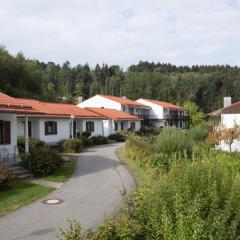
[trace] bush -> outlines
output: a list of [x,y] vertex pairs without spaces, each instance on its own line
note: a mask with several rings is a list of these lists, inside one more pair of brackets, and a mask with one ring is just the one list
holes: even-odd
[[[29,141],[29,149],[31,152],[31,149],[42,147],[46,146],[44,145],[46,144],[42,141],[38,139],[32,138],[30,136]],[[23,136],[18,136],[17,140],[17,144],[20,148],[20,152],[21,151],[25,150],[25,137]]]
[[103,136],[99,135],[100,136],[95,136],[91,137],[91,140],[94,142],[92,143],[96,145],[107,144],[107,138]]
[[113,140],[115,140],[117,142],[121,142],[125,141],[126,138],[122,133],[118,132],[113,134],[112,134],[108,136],[108,139]]
[[206,124],[202,124],[194,127],[191,127],[190,129],[186,131],[186,133],[188,137],[193,139],[196,143],[204,142],[206,139],[209,133],[209,126]]
[[91,132],[85,131],[86,132],[82,132],[82,136],[88,138],[91,136]]
[[146,167],[149,160],[154,153],[156,153],[156,150],[154,145],[151,139],[134,135],[135,134],[130,134],[129,136],[128,134],[127,140],[125,146],[126,151],[126,155],[133,160],[140,166],[142,167]]
[[62,145],[62,148],[64,152],[69,153],[77,153],[81,152],[81,151],[83,147],[83,141],[80,139],[65,139]]
[[192,139],[187,136],[187,134],[183,131],[176,128],[166,128],[157,136],[155,145],[159,152],[164,152],[162,153],[170,154],[178,152],[184,153],[185,151],[189,157],[192,153],[192,148],[194,143]]
[[32,172],[34,176],[43,176],[48,175],[52,173],[58,169],[63,163],[63,160],[60,155],[59,155],[54,151],[48,148],[44,147],[39,147],[41,148],[36,148],[32,149],[30,153],[27,155],[23,155],[22,157],[22,161],[25,168],[30,169],[30,164],[31,166],[31,172]]
[[2,167],[0,165],[0,191],[2,191],[8,189],[10,186],[10,180],[12,179],[12,175],[10,173],[7,169],[8,168]]
[[82,136],[78,139],[82,140],[82,141],[84,147],[88,147],[93,145],[93,141],[90,139],[84,136]]
[[239,186],[240,182],[239,172],[240,168],[240,162],[229,155],[232,161],[220,161],[210,157],[210,159],[181,165],[177,165],[169,170],[168,174],[163,174],[159,180],[135,192],[132,199],[126,201],[126,204],[118,218],[107,222],[98,230],[93,239],[110,239],[114,240],[123,239],[132,239],[136,240],[141,239],[164,239],[168,240],[183,239],[191,239],[234,240],[240,238],[240,190]]

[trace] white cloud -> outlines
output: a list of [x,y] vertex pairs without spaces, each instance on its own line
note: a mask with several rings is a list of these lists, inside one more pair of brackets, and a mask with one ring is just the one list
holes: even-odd
[[97,63],[119,64],[124,67],[142,60],[169,62],[180,65],[191,64],[239,64],[240,54],[238,50],[240,46],[240,34],[238,25],[240,21],[240,1],[232,0],[203,0],[198,2],[189,0],[89,0],[47,0],[38,1],[26,0],[2,0],[0,10],[0,40],[13,55],[22,50],[28,58],[36,58],[46,62],[53,61],[60,63],[68,59],[73,65],[88,62],[93,66]]

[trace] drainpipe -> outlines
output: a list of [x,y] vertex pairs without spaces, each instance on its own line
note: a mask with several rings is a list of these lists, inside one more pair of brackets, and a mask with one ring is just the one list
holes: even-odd
[[28,117],[29,116],[25,115],[25,127],[24,125],[25,129],[25,132],[24,130],[25,136],[25,153],[28,154],[29,152],[29,144],[28,129]]

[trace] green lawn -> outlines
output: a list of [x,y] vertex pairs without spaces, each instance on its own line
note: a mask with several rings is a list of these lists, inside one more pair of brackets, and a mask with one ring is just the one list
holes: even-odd
[[24,181],[18,181],[20,180],[12,182],[10,189],[6,191],[2,192],[0,192],[0,217],[1,217],[13,211],[38,199],[47,195],[55,189],[53,188],[39,185],[31,183]]
[[47,176],[43,178],[50,181],[59,182],[66,182],[72,175],[74,171],[76,164],[76,160],[70,160],[69,162],[65,162],[63,166],[62,166],[54,173],[48,176]]
[[127,157],[125,153],[125,147],[119,149],[118,148],[116,152],[121,161],[122,161],[129,171],[134,179],[137,186],[139,186],[144,185],[147,181],[147,177],[145,171],[140,167],[132,160],[128,158]]

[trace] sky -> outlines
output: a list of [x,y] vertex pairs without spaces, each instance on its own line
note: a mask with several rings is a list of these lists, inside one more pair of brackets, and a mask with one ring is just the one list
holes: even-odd
[[21,51],[28,58],[38,59],[45,62],[52,61],[61,64],[68,59],[72,66],[88,63],[92,66],[104,63],[111,65],[117,64],[124,68],[132,64],[136,64],[140,61],[167,62],[178,65],[213,64],[221,64],[240,65],[240,0],[201,0],[197,1],[191,0],[40,0],[1,0],[0,7],[0,44],[6,47],[10,53],[14,55]]

